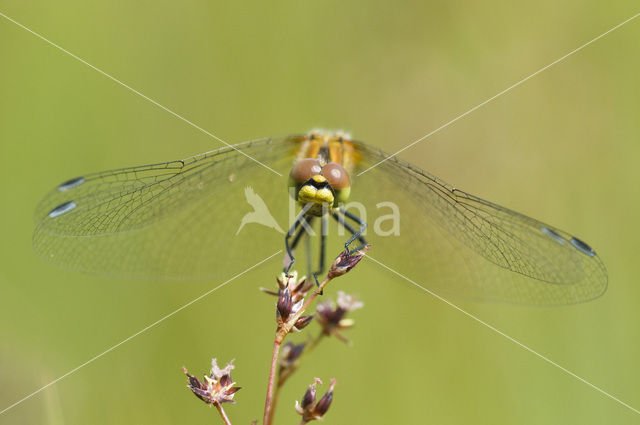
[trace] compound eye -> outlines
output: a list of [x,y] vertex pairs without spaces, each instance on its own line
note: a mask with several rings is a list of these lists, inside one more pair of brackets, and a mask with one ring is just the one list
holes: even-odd
[[331,162],[322,167],[322,174],[327,180],[331,186],[335,190],[339,190],[347,188],[350,186],[350,179],[349,175],[344,168],[340,165],[336,163]]
[[322,170],[322,167],[317,159],[308,158],[298,161],[293,167],[290,173],[290,177],[293,182],[297,184],[301,184],[309,180],[312,176],[320,174]]

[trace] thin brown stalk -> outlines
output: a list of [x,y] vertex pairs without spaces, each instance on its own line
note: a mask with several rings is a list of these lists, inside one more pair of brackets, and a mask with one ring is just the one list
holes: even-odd
[[282,331],[280,329],[276,334],[273,347],[272,358],[269,375],[267,393],[265,403],[265,407],[263,421],[263,425],[269,425],[271,421],[271,412],[273,403],[274,387],[277,363],[279,353],[282,341],[284,339],[284,335],[280,336]]
[[273,423],[273,419],[277,405],[278,400],[281,386],[280,384],[279,384],[275,386],[274,393],[272,400],[271,409],[270,408],[269,419],[269,423]]
[[265,403],[265,408],[263,418],[263,425],[270,425],[273,416],[272,412],[274,404],[274,389],[276,382],[276,372],[278,361],[278,357],[281,345],[285,337],[291,330],[298,319],[299,319],[315,298],[324,288],[330,280],[327,276],[319,286],[315,292],[313,292],[305,302],[300,310],[290,318],[287,321],[276,333],[272,354],[272,358],[269,375],[267,393]]
[[[277,385],[275,385],[274,393],[272,399],[272,404],[270,414],[269,423],[273,423],[273,419],[279,398],[280,390],[289,377],[297,370],[297,366],[292,366],[291,368],[286,370],[282,375],[279,370],[277,377]],[[326,335],[322,332],[317,336],[319,337],[313,339],[311,343],[306,347],[302,353],[301,358],[303,357],[313,350],[323,338]]]
[[[293,375],[297,369],[297,365],[293,365],[282,374],[278,373],[278,379],[276,389],[276,397],[280,387],[282,387],[288,378]],[[322,330],[317,337],[312,339],[310,343],[306,345],[299,359],[302,359],[315,349],[319,343],[325,335]]]
[[223,420],[226,425],[231,425],[231,422],[223,408],[221,404],[220,403],[216,403],[215,405]]

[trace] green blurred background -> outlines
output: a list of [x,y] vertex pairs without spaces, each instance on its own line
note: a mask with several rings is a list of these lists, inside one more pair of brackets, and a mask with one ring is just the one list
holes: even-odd
[[[359,139],[393,152],[638,12],[636,1],[445,2],[289,1],[264,2],[68,1],[59,2],[3,0],[0,11],[229,142],[322,127],[347,129]],[[458,305],[636,408],[640,408],[640,342],[639,231],[640,79],[640,23],[638,18],[401,155],[462,189],[566,229],[593,244],[607,266],[611,285],[603,298],[581,305],[548,309],[457,301]],[[92,171],[180,158],[220,146],[210,138],[5,19],[0,19],[0,142],[2,205],[1,211],[0,410],[168,313],[221,282],[161,283],[115,280],[77,274],[46,264],[31,251],[32,210],[47,190],[65,179]],[[337,285],[359,295],[367,306],[355,314],[354,347],[328,340],[306,362],[284,392],[276,423],[298,423],[292,406],[315,376],[338,379],[335,399],[325,423],[430,424],[638,423],[637,414],[370,262]],[[273,303],[254,289],[269,284],[280,260],[272,260],[0,416],[0,424],[129,424],[219,423],[215,413],[190,395],[180,365],[200,375],[214,356],[223,362],[235,357],[235,379],[243,388],[227,411],[235,425],[261,417],[273,329]]]

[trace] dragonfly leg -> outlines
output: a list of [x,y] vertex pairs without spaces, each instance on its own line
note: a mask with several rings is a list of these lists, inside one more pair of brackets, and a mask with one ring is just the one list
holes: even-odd
[[321,218],[320,250],[319,255],[319,263],[318,268],[315,274],[322,274],[324,270],[325,266],[326,250],[326,240],[328,228],[328,216],[324,213]]
[[[310,226],[313,219],[311,215],[310,217],[303,217],[304,223],[299,228],[290,246],[290,250],[288,252],[289,257],[293,259],[293,253],[303,236],[305,236],[305,250],[307,257],[307,268],[308,276],[312,275],[311,274],[310,245],[310,237],[307,231],[306,233],[305,222],[306,226]],[[287,275],[289,270],[287,269]]]
[[[366,222],[365,222],[358,217],[351,213],[341,208],[340,207],[339,212],[332,212],[332,216],[337,220],[339,224],[352,234],[352,235],[349,239],[345,244],[345,249],[349,251],[349,255],[363,248],[367,245],[367,241],[361,234],[366,230],[367,226]],[[343,215],[349,218],[355,222],[360,226],[358,230],[355,230],[352,226],[345,222]],[[361,244],[356,248],[352,250],[349,250],[349,246],[356,238]]]
[[290,244],[290,248],[291,250],[295,250],[298,245],[299,242],[303,235],[304,235],[306,228],[304,223],[306,223],[306,226],[310,226],[312,222],[313,218],[313,216],[307,216],[302,218],[300,222],[301,227],[299,228],[297,233],[296,233],[292,243]]
[[[311,244],[311,238],[308,232],[305,236],[305,244],[306,262],[307,276],[311,276],[312,271]],[[306,221],[310,224],[312,220],[312,216]]]
[[[287,233],[285,237],[285,246],[287,254],[289,258],[289,264],[285,267],[283,271],[288,275],[295,261],[295,258],[293,254],[293,250],[297,245],[305,229],[306,220],[304,210],[297,218]],[[296,234],[296,231],[301,224],[302,226]],[[290,245],[290,239],[294,237],[293,241]]]
[[[292,250],[289,243],[290,238],[293,236],[297,228],[300,224],[300,222],[297,218],[296,220],[285,236],[285,247],[287,252],[288,258],[288,266],[284,266],[284,273],[288,275],[291,268],[295,260]],[[293,240],[300,240],[297,237]]]
[[[311,231],[310,225],[312,217],[307,215],[308,211],[312,204],[306,204],[285,236],[285,246],[287,254],[290,260],[288,266],[284,267],[284,272],[288,275],[295,261],[295,258],[293,254],[293,250],[297,245],[302,235],[306,230],[307,232]],[[290,239],[295,235],[292,245],[289,243]],[[296,235],[296,229],[300,226],[302,227]]]

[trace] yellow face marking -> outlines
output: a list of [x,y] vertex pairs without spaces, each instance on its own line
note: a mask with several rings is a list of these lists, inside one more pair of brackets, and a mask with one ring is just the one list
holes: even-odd
[[314,202],[317,193],[317,189],[310,185],[305,185],[300,188],[298,195],[299,201],[303,203]]
[[317,183],[322,183],[328,180],[323,176],[318,174],[313,176],[312,179],[313,180]]
[[328,204],[331,206],[334,202],[334,196],[331,190],[327,188],[317,189],[310,185],[305,185],[300,188],[298,195],[298,201],[303,205],[310,203],[317,204]]
[[324,203],[328,203],[332,204],[334,200],[334,198],[333,194],[330,189],[324,188],[322,189],[317,190],[316,195],[316,199]]

